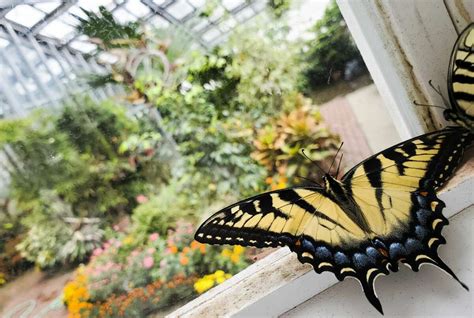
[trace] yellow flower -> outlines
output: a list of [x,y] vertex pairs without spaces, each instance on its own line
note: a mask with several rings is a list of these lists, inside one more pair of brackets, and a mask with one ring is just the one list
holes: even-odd
[[216,278],[219,277],[224,277],[225,273],[225,272],[221,270],[216,270],[218,271],[215,271],[214,275]]
[[233,253],[239,255],[241,255],[245,250],[245,248],[239,245],[235,245],[233,249]]
[[209,279],[208,275],[205,276],[197,281],[194,285],[194,289],[200,294],[206,291],[214,286],[214,281],[213,279]]
[[224,248],[221,253],[222,256],[226,257],[230,257],[232,254],[231,250],[230,250],[226,248]]
[[122,241],[123,244],[128,245],[132,244],[134,241],[134,239],[132,235],[129,235],[125,237]]
[[237,264],[240,260],[240,255],[233,253],[230,258],[231,261],[235,264]]

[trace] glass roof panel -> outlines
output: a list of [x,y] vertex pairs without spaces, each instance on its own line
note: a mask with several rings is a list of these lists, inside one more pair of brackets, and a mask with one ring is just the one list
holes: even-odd
[[97,45],[91,43],[86,41],[77,40],[73,40],[69,45],[71,47],[83,53],[90,53],[95,50],[97,49]]
[[219,19],[224,15],[225,11],[225,10],[222,6],[218,6],[213,12],[210,18],[209,19],[213,22],[217,21]]
[[211,42],[219,36],[220,36],[221,32],[216,28],[211,28],[210,30],[203,34],[202,38],[206,41],[209,42]]
[[165,28],[169,26],[170,24],[168,21],[161,17],[157,15],[154,16],[148,20],[147,19],[147,23],[151,23],[152,25],[153,26],[159,28]]
[[154,3],[158,5],[161,5],[167,1],[165,0],[153,0]]
[[244,9],[237,14],[235,15],[236,19],[240,22],[243,22],[249,18],[254,15],[254,11],[249,7],[248,7]]
[[198,7],[202,7],[205,3],[207,1],[203,0],[189,0],[187,1],[195,7],[198,8]]
[[75,28],[72,26],[64,23],[59,20],[54,20],[44,27],[39,33],[42,35],[47,36],[53,38],[55,38],[64,42],[70,39],[74,36],[75,32]]
[[113,12],[113,14],[116,20],[117,21],[122,24],[127,24],[125,23],[133,22],[137,20],[137,17],[136,17],[131,14],[126,10],[122,8],[119,8]]
[[136,16],[138,17],[142,17],[150,13],[151,10],[139,0],[128,0],[125,5],[125,8]]
[[222,4],[226,9],[230,11],[236,8],[241,5],[246,1],[244,0],[223,0],[222,3]]
[[0,38],[0,48],[4,48],[8,46],[11,43],[8,40]]
[[77,4],[78,7],[91,11],[97,12],[99,8],[99,6],[104,6],[108,8],[109,9],[111,9],[116,6],[113,4],[113,0],[93,0],[95,1],[89,0],[79,0]]
[[61,5],[61,2],[59,1],[47,1],[49,2],[38,3],[34,5],[34,7],[46,13],[50,13]]
[[6,14],[6,18],[11,21],[15,22],[29,28],[34,26],[38,22],[45,17],[45,14],[39,10],[31,6],[27,5],[18,5]]
[[179,20],[180,20],[189,14],[194,11],[194,8],[188,3],[182,0],[179,0],[167,8],[167,11],[174,17]]

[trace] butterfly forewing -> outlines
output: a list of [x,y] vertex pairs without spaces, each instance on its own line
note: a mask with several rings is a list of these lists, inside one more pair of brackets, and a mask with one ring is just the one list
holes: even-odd
[[215,244],[238,244],[248,246],[265,247],[269,246],[290,245],[294,244],[303,236],[310,238],[315,242],[330,244],[353,244],[359,240],[364,239],[364,234],[358,225],[354,223],[334,201],[327,197],[321,189],[308,187],[298,187],[265,193],[242,201],[223,209],[212,216],[198,229],[195,238],[201,242]]

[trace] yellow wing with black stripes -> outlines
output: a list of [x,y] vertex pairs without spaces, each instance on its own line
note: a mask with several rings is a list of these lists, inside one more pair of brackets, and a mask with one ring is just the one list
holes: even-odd
[[217,212],[204,222],[196,232],[195,239],[200,242],[214,244],[234,244],[261,247],[287,246],[296,253],[300,262],[312,264],[316,272],[332,271],[340,281],[348,276],[356,277],[361,283],[367,299],[382,313],[382,308],[373,286],[376,277],[397,270],[399,260],[417,271],[421,263],[433,263],[458,279],[437,255],[437,246],[445,242],[440,229],[448,222],[441,213],[444,203],[437,198],[435,192],[450,177],[460,161],[465,148],[471,144],[474,135],[463,127],[452,127],[408,140],[378,153],[352,168],[340,181],[326,175],[324,187],[298,187],[268,192],[240,201]]
[[448,89],[451,108],[445,111],[444,114],[447,120],[451,120],[472,130],[474,129],[474,23],[470,23],[463,31],[458,38],[454,46],[448,72]]

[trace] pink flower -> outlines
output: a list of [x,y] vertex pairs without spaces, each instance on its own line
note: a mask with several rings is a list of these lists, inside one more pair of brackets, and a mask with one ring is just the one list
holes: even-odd
[[143,264],[144,268],[150,269],[148,268],[150,268],[154,265],[154,261],[153,257],[149,256],[148,256],[143,259]]
[[139,255],[139,251],[138,250],[134,250],[131,252],[131,256],[135,257]]
[[93,256],[98,256],[102,254],[103,250],[101,248],[97,248],[93,250]]
[[167,261],[164,259],[163,258],[160,262],[160,268],[163,268],[167,266]]
[[119,229],[120,229],[118,225],[114,225],[113,228],[115,231],[119,231]]
[[159,234],[155,232],[156,233],[152,233],[149,237],[149,240],[152,242],[157,240],[159,238]]
[[152,254],[156,252],[156,249],[154,248],[148,248],[147,251],[147,253]]
[[107,242],[103,244],[103,249],[105,250],[109,248],[110,248],[111,244]]
[[145,203],[149,201],[148,197],[147,197],[144,195],[139,195],[136,197],[136,201],[141,204]]

